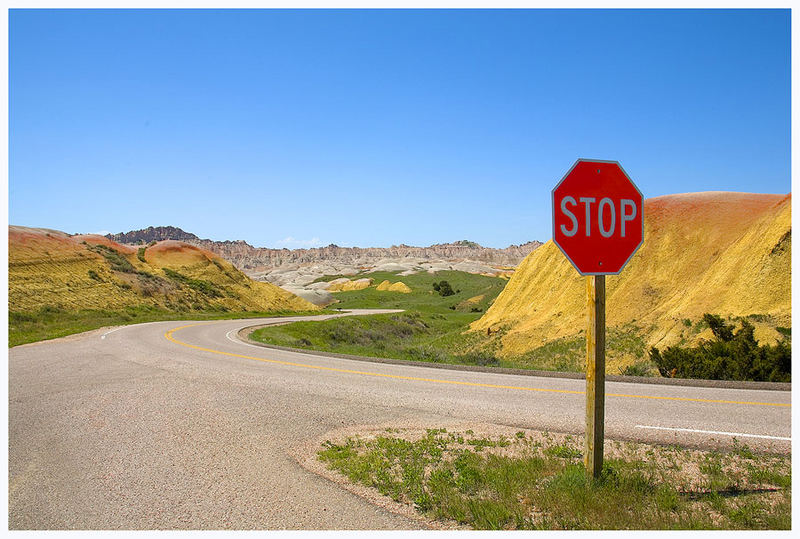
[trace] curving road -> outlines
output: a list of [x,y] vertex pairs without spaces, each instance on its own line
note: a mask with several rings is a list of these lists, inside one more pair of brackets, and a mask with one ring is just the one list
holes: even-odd
[[[159,322],[96,331],[62,339],[9,349],[9,528],[14,529],[285,529],[419,529],[420,523],[377,507],[302,468],[294,455],[298,448],[340,427],[385,424],[425,426],[482,423],[582,433],[584,417],[584,381],[375,363],[269,349],[238,340],[238,329],[278,319],[204,322]],[[791,449],[791,392],[670,386],[611,382],[606,385],[606,439],[627,439],[708,447],[730,446],[734,437],[754,448],[788,453]]]

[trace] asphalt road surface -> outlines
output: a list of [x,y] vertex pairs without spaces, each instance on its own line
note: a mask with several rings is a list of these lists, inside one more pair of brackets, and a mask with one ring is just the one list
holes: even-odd
[[[337,428],[388,424],[429,425],[477,422],[582,434],[584,421],[584,381],[578,380],[463,371],[367,362],[268,349],[239,341],[237,329],[268,321],[158,322],[98,331],[9,349],[9,525],[10,529],[419,529],[420,523],[375,506],[301,467],[294,456],[297,448]],[[734,437],[752,447],[788,453],[791,448],[791,392],[689,387],[607,382],[606,437],[704,447],[729,447]]]

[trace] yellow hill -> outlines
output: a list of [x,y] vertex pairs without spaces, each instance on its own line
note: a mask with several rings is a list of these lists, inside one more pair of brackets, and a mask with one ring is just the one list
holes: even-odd
[[372,284],[372,279],[356,279],[355,281],[333,282],[328,288],[328,292],[351,292],[354,290],[363,290]]
[[402,282],[398,282],[393,284],[387,280],[383,280],[378,286],[377,284],[376,290],[381,291],[387,291],[403,293],[411,293],[412,289]]
[[[642,345],[616,351],[609,345],[609,373],[633,361],[652,345],[659,347],[696,340],[701,329],[695,323],[707,312],[729,317],[751,316],[759,340],[770,343],[778,338],[775,326],[791,326],[791,195],[776,195],[711,192],[656,197],[645,201],[645,242],[620,275],[607,277],[607,323],[610,339],[626,335]],[[582,334],[586,322],[585,281],[551,241],[534,251],[520,264],[504,290],[484,316],[472,324],[471,329],[493,335],[501,356],[521,356],[558,340],[575,343]]]
[[388,287],[388,291],[403,293],[410,293],[412,292],[411,288],[401,281],[397,282]]
[[138,250],[123,246],[104,237],[95,235],[71,236],[59,231],[10,226],[9,231],[9,312],[32,312],[48,306],[71,312],[86,309],[119,309],[129,306],[149,305],[172,310],[228,310],[235,311],[314,310],[319,308],[272,284],[252,281],[228,262],[209,252],[181,242],[166,241]]

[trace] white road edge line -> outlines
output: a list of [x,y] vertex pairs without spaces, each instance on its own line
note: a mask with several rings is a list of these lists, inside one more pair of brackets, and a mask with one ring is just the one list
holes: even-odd
[[123,329],[133,327],[139,327],[147,325],[156,324],[161,324],[175,322],[181,322],[180,320],[174,321],[167,320],[161,321],[156,320],[156,321],[137,323],[130,324],[126,325],[122,325],[108,331],[102,334],[100,338],[105,339],[107,335],[113,332]]
[[257,348],[264,349],[264,347],[242,341],[231,336],[232,333],[240,331],[243,328],[236,328],[226,333],[227,339],[234,343],[248,346]]
[[735,437],[744,437],[779,440],[791,441],[791,437],[780,437],[776,436],[762,435],[716,431],[700,430],[696,429],[663,427],[657,426],[636,425],[636,428],[662,430],[666,430],[695,433],[712,434],[725,435]]
[[105,339],[107,335],[113,332],[124,328],[129,326],[122,326],[118,327],[108,331],[101,335],[100,339]]

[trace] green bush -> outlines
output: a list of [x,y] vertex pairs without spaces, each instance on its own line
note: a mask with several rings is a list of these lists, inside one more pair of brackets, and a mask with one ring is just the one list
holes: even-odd
[[137,252],[137,257],[140,261],[144,263],[146,262],[145,257],[145,253],[146,247],[140,247]]
[[728,380],[742,380],[785,382],[791,382],[791,341],[790,332],[782,332],[783,338],[775,345],[759,345],[754,336],[754,327],[746,320],[742,320],[740,329],[736,330],[734,325],[726,323],[720,316],[704,313],[703,320],[711,329],[715,339],[701,342],[696,346],[684,348],[673,346],[667,348],[662,352],[654,347],[649,351],[650,358],[664,377],[694,378]]
[[442,280],[443,281],[433,283],[433,289],[438,292],[440,296],[445,297],[453,295],[456,293],[452,288],[448,281]]

